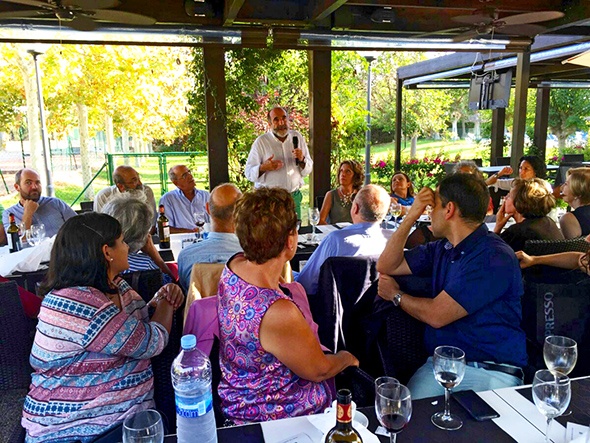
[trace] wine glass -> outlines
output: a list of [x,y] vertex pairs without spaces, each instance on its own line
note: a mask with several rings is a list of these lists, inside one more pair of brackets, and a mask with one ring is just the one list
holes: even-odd
[[381,425],[387,429],[390,434],[390,443],[396,443],[397,433],[401,432],[410,420],[412,413],[412,404],[410,391],[407,387],[399,383],[397,379],[389,377],[380,377],[375,382],[375,388],[376,392],[375,399],[375,405],[376,415]]
[[566,376],[558,372],[553,372],[549,370],[540,370],[535,373],[532,387],[533,399],[537,408],[547,419],[545,438],[546,443],[550,442],[549,435],[550,426],[553,419],[563,414],[570,402],[571,398],[571,390],[570,379]]
[[158,411],[151,409],[149,409],[132,415],[126,418],[123,425],[123,443],[163,443],[164,437],[164,431],[162,419]]
[[449,403],[451,388],[460,384],[464,376],[466,363],[464,351],[456,347],[448,346],[440,346],[435,349],[433,359],[433,369],[435,378],[445,389],[445,407],[444,412],[435,413],[431,418],[432,423],[439,428],[446,430],[457,430],[461,428],[463,424],[459,417],[450,413],[450,407]]
[[569,375],[575,367],[577,360],[577,344],[575,340],[564,336],[554,336],[552,335],[545,338],[543,353],[545,363],[548,369],[553,372],[558,372],[564,375]]
[[39,244],[45,239],[46,233],[44,224],[33,224],[26,232],[26,237],[27,241],[30,245],[35,246]]
[[196,226],[198,229],[195,235],[197,239],[197,240],[201,240],[203,236],[203,228],[205,224],[205,218],[203,213],[199,213],[195,212],[193,215],[195,222]]
[[398,221],[397,223],[398,218],[401,214],[402,210],[402,205],[398,203],[391,203],[390,207],[390,211],[389,211],[392,217],[393,217],[394,225],[397,229],[398,226]]
[[320,213],[318,207],[313,207],[315,208],[309,208],[309,222],[312,227],[312,241],[316,242],[315,241],[316,236],[315,231],[315,227],[318,225],[320,217]]

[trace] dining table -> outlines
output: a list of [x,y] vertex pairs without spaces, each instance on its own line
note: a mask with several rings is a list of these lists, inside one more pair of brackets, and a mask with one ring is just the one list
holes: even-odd
[[[462,443],[485,442],[502,443],[507,442],[530,443],[545,443],[546,420],[533,403],[530,385],[485,391],[476,393],[499,414],[499,418],[483,421],[476,421],[455,401],[451,401],[451,412],[459,416],[463,422],[463,426],[457,431],[448,431],[437,428],[431,423],[431,415],[444,409],[444,396],[413,400],[413,409],[410,421],[397,438],[397,442]],[[318,423],[326,424],[325,416],[317,415],[297,417],[231,427],[217,428],[218,443],[241,442],[239,443],[300,443],[323,442],[324,432],[318,427]],[[568,443],[572,441],[585,443],[584,435],[590,422],[590,376],[572,379],[572,396],[568,412],[555,420],[551,427],[549,438],[552,443]],[[368,406],[357,409],[368,418],[369,425],[361,432],[369,432],[370,441],[364,437],[365,443],[377,442],[388,443],[390,438],[385,434],[374,434],[379,426],[374,407]],[[175,435],[166,435],[164,443],[173,443],[177,441]],[[363,426],[356,422],[352,424],[358,428]]]

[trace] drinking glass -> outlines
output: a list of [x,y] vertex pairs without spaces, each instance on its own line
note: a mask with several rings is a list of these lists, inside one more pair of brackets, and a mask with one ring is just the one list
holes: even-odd
[[27,241],[30,245],[35,246],[39,244],[45,239],[46,233],[44,224],[33,224],[26,232],[26,237]]
[[575,367],[577,360],[577,344],[575,340],[564,336],[554,336],[552,335],[545,338],[543,353],[545,363],[548,369],[553,372],[558,372],[564,375],[569,375]]
[[394,225],[397,229],[398,225],[398,221],[397,223],[398,218],[401,214],[402,209],[402,205],[398,203],[391,203],[390,208],[390,213],[393,218],[394,224]]
[[389,377],[380,377],[375,382],[375,388],[376,392],[375,399],[375,405],[376,415],[381,425],[389,431],[390,435],[390,443],[396,443],[397,433],[401,432],[410,420],[412,413],[412,408],[411,395],[409,389],[405,386],[399,383],[397,379]]
[[390,211],[389,209],[384,218],[385,222],[384,225],[384,229],[388,229],[389,227],[389,221],[392,219],[392,215],[391,210]]
[[566,376],[558,372],[553,372],[549,370],[540,370],[535,373],[532,387],[533,399],[537,408],[547,419],[545,438],[546,443],[550,442],[549,436],[550,426],[553,419],[563,414],[570,402],[571,398],[571,390],[570,379]]
[[433,360],[433,369],[435,378],[445,389],[445,403],[444,412],[435,413],[431,418],[432,423],[439,428],[446,430],[457,430],[461,428],[463,424],[459,417],[450,413],[450,406],[449,402],[451,389],[460,384],[464,376],[466,363],[464,351],[456,347],[448,346],[440,346],[435,349]]
[[200,213],[193,213],[193,215],[195,222],[196,226],[198,229],[195,235],[197,239],[197,240],[201,240],[203,237],[203,230],[205,223],[205,219],[204,214]]
[[320,213],[318,207],[313,207],[315,208],[309,208],[309,222],[312,227],[312,241],[316,242],[315,241],[316,237],[315,231],[315,227],[318,225],[320,217]]
[[163,443],[164,437],[164,432],[162,419],[160,415],[156,410],[149,409],[132,415],[126,418],[123,425],[123,443]]

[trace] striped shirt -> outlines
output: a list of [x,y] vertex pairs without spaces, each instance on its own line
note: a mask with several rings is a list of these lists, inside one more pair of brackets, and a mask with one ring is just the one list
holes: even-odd
[[78,440],[85,443],[119,424],[128,416],[136,412],[153,407],[153,374],[149,358],[161,353],[168,341],[168,332],[160,323],[149,321],[146,303],[120,278],[117,283],[121,300],[122,311],[103,293],[91,287],[67,288],[49,292],[43,300],[30,360],[34,371],[30,390],[24,404],[22,424],[27,431],[26,442],[70,442]]

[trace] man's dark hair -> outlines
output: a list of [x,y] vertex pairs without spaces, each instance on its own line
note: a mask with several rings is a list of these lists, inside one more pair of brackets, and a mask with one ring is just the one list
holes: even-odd
[[489,203],[490,196],[487,186],[483,180],[472,174],[452,174],[441,181],[439,188],[439,194],[444,207],[448,202],[452,202],[459,208],[462,218],[466,221],[474,223],[482,223],[485,217]]
[[121,226],[117,220],[109,215],[95,212],[89,212],[69,219],[63,224],[58,233],[53,246],[47,275],[40,287],[41,294],[45,296],[49,291],[65,288],[83,286],[89,286],[104,292],[110,291],[108,273],[109,264],[104,255],[102,249],[103,245],[113,246],[122,233]]

